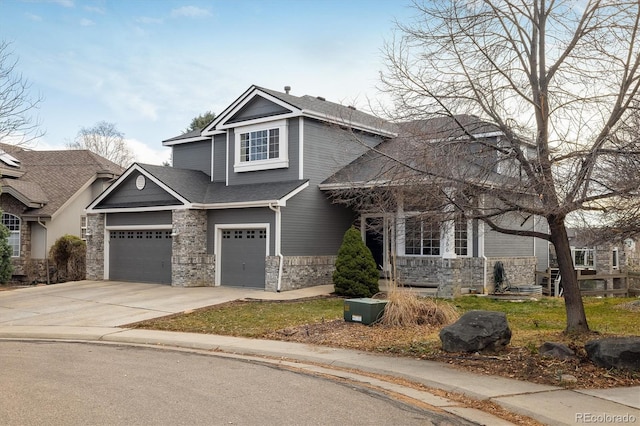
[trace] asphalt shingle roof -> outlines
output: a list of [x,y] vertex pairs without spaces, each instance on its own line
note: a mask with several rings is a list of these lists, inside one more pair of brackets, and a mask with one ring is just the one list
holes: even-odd
[[10,186],[32,201],[39,202],[44,198],[46,203],[43,207],[26,210],[24,215],[34,215],[51,216],[94,176],[99,173],[108,173],[116,176],[122,173],[123,169],[114,163],[87,150],[37,151],[0,143],[0,148],[20,160],[20,170],[25,173],[17,179],[3,178],[3,184]]
[[187,200],[192,203],[212,205],[221,204],[249,202],[272,201],[281,199],[308,181],[306,180],[296,180],[276,182],[227,186],[225,183],[211,182],[208,175],[200,171],[145,164],[137,164],[144,170],[159,180],[172,190]]

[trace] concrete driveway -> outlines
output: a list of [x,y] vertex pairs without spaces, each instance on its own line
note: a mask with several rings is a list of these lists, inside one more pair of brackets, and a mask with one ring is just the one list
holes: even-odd
[[32,287],[0,292],[0,326],[72,326],[95,327],[116,327],[140,321],[240,299],[288,300],[330,293],[334,286],[323,286],[280,293],[267,292],[263,290],[226,287],[209,287],[183,288],[154,284],[110,281],[90,281],[86,280],[43,286]]

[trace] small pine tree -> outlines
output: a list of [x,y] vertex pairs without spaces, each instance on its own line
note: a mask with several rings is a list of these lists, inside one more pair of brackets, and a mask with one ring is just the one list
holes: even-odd
[[12,249],[8,242],[9,236],[9,231],[6,226],[0,224],[0,283],[4,284],[8,282],[11,278],[13,273],[13,266],[11,262]]
[[370,297],[379,292],[379,274],[372,253],[362,240],[360,233],[356,228],[352,227],[345,233],[336,261],[336,268],[333,275],[333,281],[336,294],[343,296],[354,297]]

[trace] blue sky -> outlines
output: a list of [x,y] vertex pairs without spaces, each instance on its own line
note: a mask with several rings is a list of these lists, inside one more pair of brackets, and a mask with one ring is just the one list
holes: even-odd
[[381,51],[385,40],[390,40],[395,19],[406,23],[413,14],[409,0],[130,0],[50,0],[0,0],[0,39],[12,43],[12,49],[19,61],[18,69],[31,84],[31,92],[44,98],[37,113],[46,135],[31,146],[35,149],[61,149],[74,138],[81,127],[89,127],[102,120],[115,123],[135,152],[139,162],[158,164],[169,158],[169,149],[162,147],[161,141],[180,134],[196,116],[209,110],[217,114],[253,84],[282,91],[286,84],[292,87],[292,94],[322,96],[332,101],[367,108],[368,99],[378,99],[379,73],[384,67]]

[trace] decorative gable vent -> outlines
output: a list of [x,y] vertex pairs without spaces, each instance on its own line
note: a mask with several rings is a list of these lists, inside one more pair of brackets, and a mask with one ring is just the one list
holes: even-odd
[[11,155],[0,149],[0,161],[9,166],[18,168],[19,166],[20,168],[20,161]]

